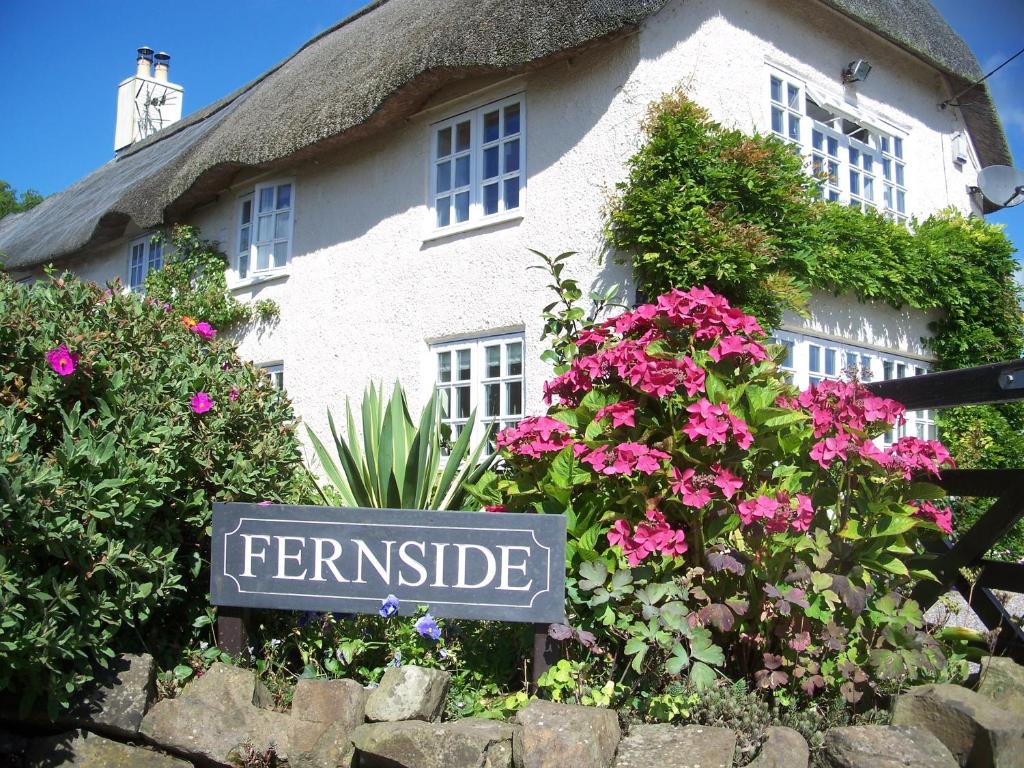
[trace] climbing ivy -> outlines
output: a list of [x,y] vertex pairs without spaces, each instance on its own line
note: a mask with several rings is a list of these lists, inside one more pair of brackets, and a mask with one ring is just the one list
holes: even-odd
[[[657,295],[671,288],[705,284],[757,316],[767,328],[777,326],[785,309],[805,312],[810,289],[853,294],[862,299],[939,312],[926,343],[937,359],[935,369],[952,369],[1020,357],[1024,344],[1024,327],[1013,247],[1000,226],[948,209],[904,227],[871,210],[864,211],[818,200],[818,180],[808,175],[792,146],[771,136],[751,135],[721,126],[679,90],[654,103],[644,124],[645,142],[629,162],[629,173],[610,209],[606,235],[614,251],[632,266],[639,296]],[[1024,467],[1024,404],[950,409],[939,413],[940,430],[961,467]],[[1024,557],[1024,524],[1004,540],[1016,557]],[[957,527],[969,526],[982,508],[962,501]]]

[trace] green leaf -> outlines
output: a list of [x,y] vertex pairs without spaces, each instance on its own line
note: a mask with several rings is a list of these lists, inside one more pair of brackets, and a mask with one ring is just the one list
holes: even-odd
[[174,667],[173,672],[174,678],[180,682],[185,681],[195,673],[191,666],[184,665],[178,665]]
[[907,492],[907,498],[914,499],[930,500],[944,498],[947,494],[940,486],[927,482],[912,482]]
[[698,661],[692,665],[689,675],[689,679],[698,690],[702,690],[711,686],[715,683],[716,675],[713,669],[702,662]]

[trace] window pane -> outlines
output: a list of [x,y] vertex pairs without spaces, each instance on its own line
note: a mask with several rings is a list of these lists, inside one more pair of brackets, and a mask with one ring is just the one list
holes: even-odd
[[451,388],[443,387],[438,389],[440,396],[440,403],[442,418],[446,419],[451,417]]
[[162,264],[162,243],[151,243],[149,252],[148,267],[149,271],[157,270],[161,268]]
[[519,133],[520,129],[520,104],[513,104],[505,107],[504,112],[505,121],[504,122],[504,135],[507,136],[514,134]]
[[259,195],[259,204],[258,209],[260,213],[273,210],[274,196],[274,188],[268,187],[260,190]]
[[820,131],[814,130],[812,133],[812,139],[813,147],[818,150],[822,150],[824,145],[824,136]]
[[884,158],[881,161],[882,168],[882,172],[885,179],[891,180],[892,176],[891,160]]
[[278,242],[274,244],[273,254],[274,252],[274,267],[280,267],[285,266],[287,262],[288,244],[287,242]]
[[890,152],[890,142],[889,137],[885,136],[880,136],[880,146],[882,151],[886,153]]
[[452,146],[451,137],[452,132],[450,126],[438,131],[437,135],[436,158],[440,158],[450,155]]
[[863,197],[869,200],[874,200],[873,178],[869,176],[865,176],[863,180]]
[[484,415],[488,417],[500,416],[500,396],[501,386],[498,382],[484,385],[485,399]]
[[860,159],[860,153],[856,148],[850,147],[849,150],[849,162],[855,166],[859,165]]
[[469,208],[469,191],[456,194],[454,199],[455,215],[456,222],[463,222],[468,220]]
[[859,195],[860,193],[860,176],[858,172],[850,170],[850,191],[852,194]]
[[896,208],[898,212],[902,213],[906,213],[905,198],[905,192],[901,190],[897,190],[896,196],[897,200]]
[[852,352],[845,352],[845,368],[855,368],[857,365],[857,354]]
[[895,167],[896,175],[896,184],[903,186],[905,185],[904,173],[905,167],[902,163],[896,163]]
[[278,210],[291,207],[291,184],[285,184],[277,186],[277,208]]
[[245,230],[245,244],[244,248],[240,249],[238,259],[238,266],[239,276],[243,278],[247,277],[249,268],[250,254],[248,240],[248,226]]
[[436,208],[437,224],[438,227],[448,226],[450,222],[450,197],[446,196],[438,199],[435,204]]
[[251,222],[252,210],[252,200],[246,200],[242,202],[241,217],[241,224],[248,224]]
[[463,151],[469,149],[471,134],[471,124],[468,120],[463,122],[458,123],[456,127],[456,151]]
[[506,345],[507,365],[507,370],[506,375],[513,376],[517,376],[522,375],[523,371],[522,362],[522,343],[517,342]]
[[455,172],[454,187],[468,186],[470,182],[470,155],[460,157],[456,158],[455,165]]
[[828,137],[827,142],[828,154],[833,157],[838,157],[838,140],[834,137]]
[[519,177],[504,180],[504,197],[506,210],[517,208],[519,207]]
[[517,139],[504,144],[504,173],[509,173],[519,170],[520,146],[519,140]]
[[906,377],[907,373],[906,369],[906,365],[902,363],[896,363],[896,378],[902,378]]
[[788,124],[789,128],[788,133],[790,139],[796,140],[800,140],[800,120],[799,115],[789,114],[788,119]]
[[259,216],[257,222],[257,242],[264,242],[271,239],[272,235],[273,216],[268,214]]
[[783,112],[780,108],[772,107],[771,112],[771,127],[773,132],[781,134],[783,133]]
[[506,383],[506,407],[508,415],[521,415],[523,411],[522,381],[514,381]]
[[484,152],[483,171],[483,179],[489,179],[498,175],[499,171],[499,150],[498,146],[488,147]]
[[825,373],[828,375],[835,375],[836,371],[836,351],[833,349],[825,349]]
[[873,159],[871,155],[864,153],[862,156],[862,166],[865,171],[869,173],[873,171]]
[[484,134],[483,138],[484,142],[496,141],[499,137],[499,113],[496,109],[495,111],[484,114]]
[[284,239],[288,237],[290,217],[290,211],[285,211],[275,215],[275,228],[274,235],[275,239]]
[[483,201],[484,215],[490,215],[498,212],[499,190],[499,186],[496,182],[488,185],[483,188]]
[[782,103],[782,83],[780,79],[772,75],[771,80],[771,99],[776,102]]
[[250,238],[251,226],[245,226],[240,229],[239,236],[239,243],[238,247],[239,253],[247,253],[250,245]]
[[451,161],[446,161],[437,165],[436,178],[436,184],[435,191],[438,193],[447,192],[451,187]]
[[800,91],[795,85],[788,85],[788,105],[790,109],[802,111],[800,106],[799,97]]
[[257,245],[257,261],[256,270],[265,270],[269,268],[272,248],[269,244]]
[[820,354],[821,348],[815,345],[808,345],[808,357],[809,361],[808,364],[809,370],[817,372],[821,370]]
[[471,350],[467,349],[463,349],[457,351],[457,377],[459,381],[469,381],[471,373]]
[[437,354],[438,370],[438,382],[451,382],[451,351],[444,351]]
[[456,412],[455,417],[461,419],[468,418],[471,412],[471,394],[470,387],[466,386],[461,386],[456,388]]
[[893,141],[894,145],[894,153],[896,157],[901,158],[903,157],[903,140],[898,137],[894,137]]
[[883,361],[883,380],[889,380],[893,379],[893,363],[890,361]]
[[489,346],[485,348],[485,376],[488,378],[495,378],[501,376],[500,356],[501,350],[500,346]]

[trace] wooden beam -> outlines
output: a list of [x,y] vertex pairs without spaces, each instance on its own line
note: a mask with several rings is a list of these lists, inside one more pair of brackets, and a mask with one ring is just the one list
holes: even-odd
[[1012,592],[1020,592],[1024,587],[1024,563],[1017,563],[987,560],[983,560],[980,565],[981,573],[977,582],[980,586]]
[[915,479],[936,484],[943,488],[949,495],[968,497],[998,497],[1012,487],[1024,487],[1024,469],[969,469],[963,470],[947,469],[942,472],[940,478],[923,475]]
[[869,383],[865,385],[873,394],[896,400],[909,409],[941,408],[965,405],[1008,402],[1024,399],[1024,358],[988,365]]

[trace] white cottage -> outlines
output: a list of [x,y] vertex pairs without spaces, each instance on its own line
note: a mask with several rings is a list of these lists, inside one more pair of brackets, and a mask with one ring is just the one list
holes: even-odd
[[[278,324],[242,334],[240,351],[284,382],[299,414],[317,430],[324,430],[326,407],[360,395],[369,380],[401,380],[416,402],[436,386],[449,390],[456,427],[476,407],[488,422],[507,424],[542,409],[542,384],[550,372],[540,361],[541,308],[552,299],[529,248],[550,252],[580,251],[572,270],[584,286],[631,282],[628,271],[603,257],[602,211],[640,141],[639,125],[650,102],[680,84],[718,120],[746,131],[774,132],[799,146],[809,165],[833,170],[825,195],[842,203],[875,207],[898,219],[951,207],[982,213],[970,191],[982,166],[1009,163],[1009,151],[986,87],[974,87],[950,106],[947,101],[981,75],[974,55],[925,0],[381,0],[311,40],[289,59],[224,99],[164,127],[183,91],[168,81],[167,60],[152,75],[143,62],[121,89],[166,106],[119,118],[117,143],[139,137],[92,174],[26,213],[0,220],[0,249],[16,278],[33,276],[48,262],[70,268],[83,278],[137,285],[162,259],[147,241],[152,230],[176,221],[195,224],[231,256],[230,289],[240,299],[272,298],[281,308]],[[927,370],[927,316],[820,294],[814,298],[810,320],[788,316],[778,338],[792,345],[790,364],[798,384],[838,374],[851,361],[868,368],[877,380]],[[929,420],[924,415],[907,428],[925,434]]]

